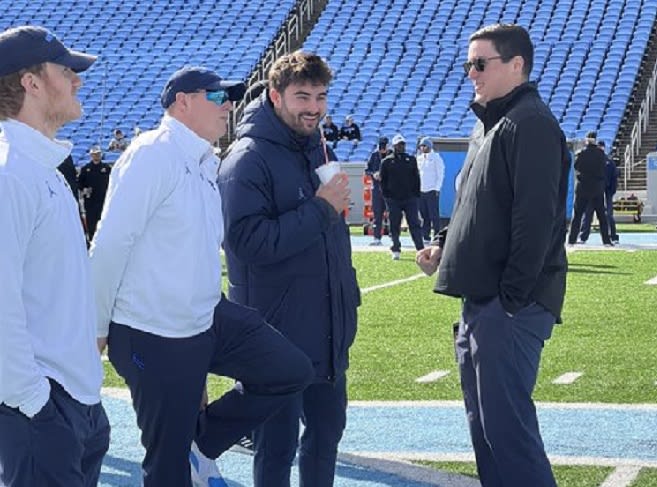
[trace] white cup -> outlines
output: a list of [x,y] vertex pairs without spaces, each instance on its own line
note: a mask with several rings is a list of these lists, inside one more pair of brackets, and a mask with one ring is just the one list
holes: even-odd
[[322,184],[327,184],[333,177],[335,175],[339,173],[341,169],[340,163],[336,161],[331,161],[316,168],[315,171],[319,177]]

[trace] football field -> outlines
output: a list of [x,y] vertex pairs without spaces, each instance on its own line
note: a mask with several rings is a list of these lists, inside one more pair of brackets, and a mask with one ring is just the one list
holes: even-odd
[[[559,485],[577,487],[657,487],[657,385],[655,313],[657,293],[657,234],[622,234],[622,246],[604,250],[591,238],[588,245],[569,248],[570,271],[562,325],[558,325],[545,347],[535,395],[547,451],[554,465]],[[459,315],[459,301],[432,293],[434,278],[422,276],[415,265],[413,248],[405,247],[400,261],[392,261],[384,247],[372,251],[364,237],[354,237],[354,261],[364,299],[359,312],[359,332],[351,353],[349,376],[350,410],[335,484],[339,487],[401,486],[416,487],[429,485],[464,486],[479,485],[475,480],[446,474],[441,470],[472,473],[472,457],[462,405],[450,328]],[[107,364],[105,403],[113,426],[112,448],[105,462],[101,479],[102,486],[139,486],[139,464],[142,454],[132,412],[123,385]],[[250,457],[228,452],[218,462],[230,486],[250,486]],[[229,383],[225,380],[212,380],[210,396],[220,394]]]

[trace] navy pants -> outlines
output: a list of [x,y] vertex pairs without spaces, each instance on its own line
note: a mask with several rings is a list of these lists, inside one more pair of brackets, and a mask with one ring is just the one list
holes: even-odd
[[50,398],[40,412],[30,419],[17,410],[0,403],[0,486],[7,487],[45,486],[50,487],[95,487],[98,482],[103,458],[109,447],[110,435],[110,426],[102,404],[87,406],[73,399],[59,384],[50,379],[51,387]]
[[440,229],[439,202],[440,192],[438,191],[421,192],[419,203],[419,208],[422,219],[422,234],[425,241],[431,240],[432,230],[433,228],[433,236],[436,237]]
[[[613,205],[613,194],[606,192],[604,201],[605,207],[605,213],[607,217],[607,221],[611,240],[616,241],[619,239],[616,228]],[[592,205],[589,205],[585,211],[582,221],[580,232],[580,240],[586,242],[590,235],[591,225],[594,209]]]
[[380,240],[382,236],[383,218],[386,206],[385,201],[382,195],[379,182],[374,182],[372,190],[372,200],[373,222],[373,233],[375,238]]
[[[188,457],[191,443],[194,439],[202,453],[211,458],[216,458],[242,437],[264,421],[292,399],[313,380],[312,363],[301,351],[276,330],[267,324],[256,310],[233,303],[223,297],[215,309],[213,325],[206,332],[187,338],[165,338],[115,323],[111,323],[108,343],[110,360],[129,387],[146,454],[142,463],[145,487],[168,486],[191,487]],[[199,407],[208,372],[238,380],[239,384],[199,412]]]
[[583,216],[588,206],[591,206],[595,212],[598,219],[601,238],[604,244],[611,244],[604,203],[604,194],[602,193],[595,195],[586,195],[578,194],[576,190],[575,195],[573,213],[568,238],[568,244],[575,244],[579,233]]
[[544,342],[551,336],[555,318],[541,306],[535,303],[524,308],[512,317],[508,316],[497,297],[483,304],[477,304],[466,299],[463,303],[462,315],[456,340],[456,348],[466,412],[480,480],[483,487],[557,487],[542,441],[534,403],[532,397]]
[[400,235],[401,231],[402,211],[406,218],[411,236],[417,251],[424,248],[418,210],[418,198],[410,198],[405,200],[386,199],[389,214],[390,226],[390,235],[393,243],[390,249],[394,252],[401,251]]
[[[255,455],[254,462],[254,487],[290,487],[290,471],[298,446],[299,452],[299,465],[300,487],[329,487],[333,485],[338,448],[346,423],[347,394],[346,389],[346,378],[343,373],[335,382],[313,383],[304,391],[296,395],[295,399],[286,405],[254,432]],[[304,425],[304,430],[299,441],[300,419]]]

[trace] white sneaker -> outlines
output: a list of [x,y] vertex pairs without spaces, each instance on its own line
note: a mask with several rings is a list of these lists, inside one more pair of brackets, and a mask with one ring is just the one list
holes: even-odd
[[392,251],[392,260],[400,260],[400,252],[396,251]]
[[191,448],[189,456],[191,473],[191,478],[193,487],[229,487],[224,480],[219,471],[215,461],[206,457],[200,451],[195,442],[192,442]]
[[373,246],[381,246],[382,244],[381,239],[376,239],[376,238],[368,245]]

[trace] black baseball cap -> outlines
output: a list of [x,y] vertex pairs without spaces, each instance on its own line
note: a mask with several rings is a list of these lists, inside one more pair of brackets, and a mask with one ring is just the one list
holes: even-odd
[[234,102],[242,99],[246,91],[246,85],[241,81],[234,81],[224,80],[217,74],[211,70],[203,67],[186,67],[177,71],[171,75],[163,89],[161,95],[161,105],[166,109],[174,102],[177,93],[193,93],[201,90],[214,91],[225,90],[229,97],[229,100]]
[[77,73],[85,71],[96,61],[97,57],[92,55],[68,49],[55,35],[45,28],[37,26],[21,26],[6,30],[0,34],[0,76],[5,76],[42,63],[49,62],[65,66]]

